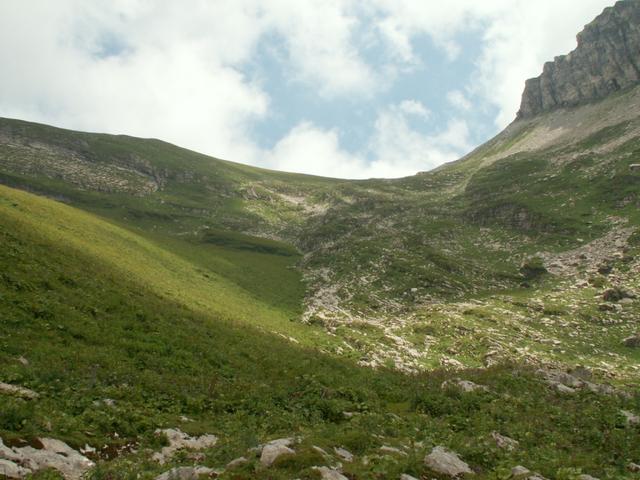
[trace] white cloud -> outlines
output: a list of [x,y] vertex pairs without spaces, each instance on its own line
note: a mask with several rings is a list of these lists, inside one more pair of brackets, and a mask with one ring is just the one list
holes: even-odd
[[412,0],[372,0],[382,17],[380,31],[401,59],[414,59],[416,55],[411,46],[411,40],[421,34],[426,34],[447,53],[450,59],[455,59],[459,50],[456,40],[458,34],[476,30],[484,32],[481,57],[472,82],[468,87],[476,102],[492,105],[498,108],[498,114],[495,120],[498,127],[503,127],[515,118],[525,79],[541,74],[543,63],[562,53],[566,53],[575,47],[575,35],[605,7],[612,4],[612,0],[575,0],[571,1],[541,0],[534,2],[527,0],[453,0],[447,2],[416,2]]
[[[189,15],[175,3],[168,3],[162,13],[146,2],[120,2],[120,8],[107,9],[101,3],[69,2],[9,2],[0,3],[0,44],[15,48],[0,48],[0,62],[11,74],[0,77],[0,114],[42,121],[71,128],[158,137],[195,149],[241,159],[254,157],[254,149],[244,136],[249,122],[266,114],[269,97],[256,85],[251,83],[236,66],[248,57],[259,35],[250,28],[234,29],[229,26],[213,29],[205,19],[228,15],[232,2],[206,2],[200,15]],[[120,56],[108,55],[108,46],[99,46],[106,34],[126,39],[126,53]],[[235,12],[236,24],[250,24],[250,14],[241,10]],[[95,56],[102,49],[107,51],[101,56]],[[221,43],[223,37],[231,46]]]
[[397,108],[404,113],[414,115],[418,117],[426,118],[430,115],[430,111],[419,101],[415,100],[404,100],[399,104]]
[[467,111],[472,108],[472,104],[461,91],[457,90],[452,90],[447,93],[447,101],[454,107],[460,110]]
[[285,41],[291,63],[291,77],[317,88],[319,93],[327,97],[345,94],[369,96],[377,90],[382,79],[378,77],[374,69],[364,61],[355,43],[355,33],[361,23],[347,0],[309,0],[302,2],[294,0],[270,0],[262,12],[266,21]]
[[402,177],[433,168],[443,163],[458,158],[472,147],[469,142],[469,131],[465,121],[458,119],[452,120],[441,130],[433,134],[426,134],[413,129],[408,120],[410,116],[427,114],[427,109],[418,102],[412,101],[405,101],[398,104],[390,105],[380,111],[375,122],[374,131],[363,149],[354,153],[346,151],[340,144],[339,132],[335,129],[328,130],[319,128],[310,122],[303,122],[291,130],[275,147],[268,155],[268,167],[276,169],[324,176],[328,170],[334,176],[345,178]]

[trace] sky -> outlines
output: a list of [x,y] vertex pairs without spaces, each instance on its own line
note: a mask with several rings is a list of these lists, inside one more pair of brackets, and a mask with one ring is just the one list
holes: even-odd
[[342,178],[403,177],[459,158],[500,131],[515,118],[525,80],[541,74],[543,63],[576,47],[576,34],[614,0],[307,0],[113,0],[108,2],[79,0],[1,0],[0,9],[0,115],[74,129],[160,139],[219,158],[267,168]]

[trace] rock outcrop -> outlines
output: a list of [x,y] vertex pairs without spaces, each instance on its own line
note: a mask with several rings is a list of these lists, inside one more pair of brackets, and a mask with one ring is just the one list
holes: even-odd
[[0,394],[4,394],[21,397],[27,399],[37,399],[38,395],[35,391],[19,386],[6,383],[0,381]]
[[636,0],[623,0],[607,8],[577,36],[578,45],[570,54],[556,57],[553,62],[545,63],[541,76],[527,80],[517,118],[526,118],[561,107],[580,105],[596,99],[602,98],[618,90],[624,89],[640,82],[640,3]]
[[94,466],[93,462],[60,440],[49,438],[38,438],[35,443],[37,448],[30,446],[12,448],[4,445],[0,437],[0,475],[9,478],[23,478],[40,470],[51,469],[58,470],[66,480],[79,480],[88,470]]

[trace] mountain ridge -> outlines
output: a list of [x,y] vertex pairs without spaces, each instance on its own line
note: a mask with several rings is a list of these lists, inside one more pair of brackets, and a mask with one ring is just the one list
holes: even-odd
[[613,7],[608,7],[577,36],[577,47],[570,54],[555,57],[554,61],[545,63],[542,74],[538,77],[527,80],[517,118],[528,118],[552,109],[580,105],[635,85],[640,81],[640,4],[634,0],[619,0]]

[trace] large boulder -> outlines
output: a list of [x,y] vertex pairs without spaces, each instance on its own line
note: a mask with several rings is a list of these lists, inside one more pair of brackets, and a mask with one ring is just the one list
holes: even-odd
[[425,457],[424,462],[427,467],[437,473],[443,474],[452,477],[456,477],[465,474],[472,474],[474,473],[470,468],[468,464],[461,460],[457,454],[448,450],[445,447],[437,446],[432,449],[431,453]]
[[[31,446],[9,448],[0,441],[0,460],[2,460],[2,468],[14,475],[33,472],[50,468],[58,471],[68,480],[79,480],[88,470],[94,466],[93,462],[60,440],[48,438],[39,438],[36,443],[38,448]],[[10,477],[11,478],[22,478],[20,477]]]

